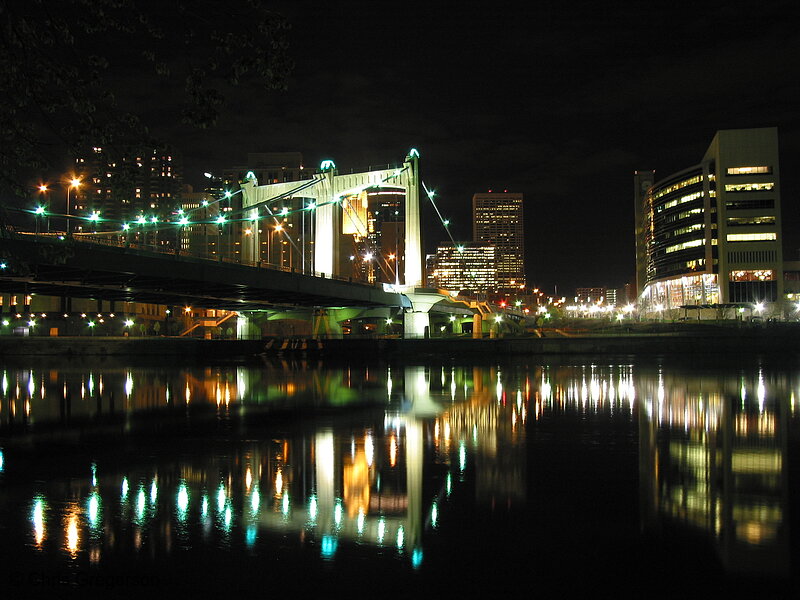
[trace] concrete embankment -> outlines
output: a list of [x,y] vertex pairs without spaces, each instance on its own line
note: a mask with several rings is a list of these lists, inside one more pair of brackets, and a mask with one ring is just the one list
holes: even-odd
[[498,356],[597,354],[630,355],[716,355],[770,353],[800,354],[800,326],[741,330],[725,329],[679,333],[612,335],[590,335],[571,337],[527,337],[473,340],[464,338],[409,340],[388,338],[324,340],[319,344],[314,341],[270,344],[268,349],[265,340],[210,340],[175,338],[0,337],[0,358],[35,356],[82,357],[128,357],[144,360],[226,361],[253,358],[263,353],[267,356],[297,357],[304,356],[328,359],[367,358],[487,358]]

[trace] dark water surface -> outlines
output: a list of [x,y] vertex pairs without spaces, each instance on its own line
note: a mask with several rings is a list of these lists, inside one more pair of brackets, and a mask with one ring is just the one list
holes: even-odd
[[800,360],[751,357],[729,362],[593,357],[573,359],[539,357],[495,364],[359,364],[280,361],[205,367],[123,365],[111,362],[36,362],[0,366],[0,588],[15,597],[49,596],[128,597],[190,592],[199,596],[294,597],[573,597],[611,593],[616,597],[790,597],[797,589],[798,411]]

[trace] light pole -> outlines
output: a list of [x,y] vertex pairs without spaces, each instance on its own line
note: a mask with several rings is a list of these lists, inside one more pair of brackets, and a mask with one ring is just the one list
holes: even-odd
[[[49,190],[46,184],[40,184],[38,187],[39,192],[43,197],[43,203],[39,206],[49,208],[49,198],[47,194]],[[49,234],[49,215],[46,224],[46,230]]]
[[69,220],[70,212],[70,190],[73,188],[78,189],[81,184],[81,180],[77,177],[73,177],[70,181],[67,187],[66,198],[66,234],[69,235],[70,233],[70,218]]

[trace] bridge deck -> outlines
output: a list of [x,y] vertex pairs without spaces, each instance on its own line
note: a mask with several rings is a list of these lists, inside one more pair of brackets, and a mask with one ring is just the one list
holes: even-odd
[[170,255],[139,249],[9,233],[5,232],[0,239],[0,255],[6,266],[0,272],[0,291],[10,293],[33,293],[56,296],[87,297],[124,302],[134,301],[170,305],[190,305],[231,310],[250,310],[275,306],[403,306],[409,303],[401,294],[385,292],[382,287],[335,278],[315,276],[269,268],[199,258],[186,255]]

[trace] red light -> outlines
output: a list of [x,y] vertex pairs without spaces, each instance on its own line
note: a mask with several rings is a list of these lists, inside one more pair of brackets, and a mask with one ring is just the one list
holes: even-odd
[[507,301],[501,301],[500,305],[501,307],[505,307],[507,303],[505,302]]

